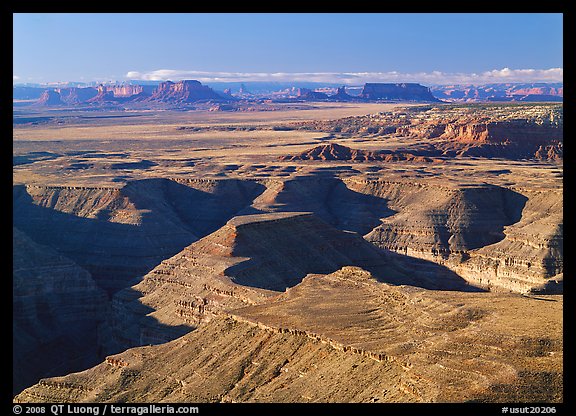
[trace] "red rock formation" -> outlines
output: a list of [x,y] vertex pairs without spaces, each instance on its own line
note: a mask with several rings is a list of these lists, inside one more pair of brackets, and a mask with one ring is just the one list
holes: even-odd
[[115,101],[114,93],[113,92],[108,90],[108,86],[100,85],[97,88],[98,94],[85,102],[90,103],[99,103],[106,102]]
[[55,105],[62,105],[66,104],[62,101],[60,94],[55,90],[45,90],[42,94],[41,96],[35,104],[38,105],[52,106]]
[[130,97],[142,93],[145,89],[140,85],[123,84],[125,85],[118,85],[110,86],[106,87],[106,90],[113,93],[114,97]]
[[164,82],[159,85],[150,98],[150,101],[170,102],[179,103],[190,103],[202,100],[225,100],[225,98],[219,95],[213,90],[210,87],[204,86],[198,81],[192,80],[184,80],[176,83],[169,81]]
[[61,100],[65,103],[69,105],[73,105],[82,103],[87,101],[96,96],[99,92],[94,88],[90,87],[84,88],[70,87],[72,88],[62,88],[55,90],[60,94]]
[[557,125],[551,124],[538,124],[525,120],[512,120],[508,121],[486,122],[469,121],[452,123],[447,124],[441,138],[454,140],[458,142],[503,143],[512,142],[525,143],[546,143],[563,139],[563,129]]
[[561,83],[543,84],[545,83],[494,83],[496,84],[478,85],[457,85],[435,86],[431,88],[433,95],[440,99],[445,99],[451,101],[553,101],[562,101],[563,95],[563,88]]
[[280,160],[284,161],[305,160],[378,160],[378,157],[372,152],[361,150],[351,149],[351,148],[334,143],[324,144],[303,152],[297,155],[280,157]]

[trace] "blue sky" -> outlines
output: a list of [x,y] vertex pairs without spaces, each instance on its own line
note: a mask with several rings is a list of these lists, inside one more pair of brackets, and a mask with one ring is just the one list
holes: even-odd
[[135,79],[198,79],[202,81],[309,80],[357,83],[368,81],[420,81],[424,84],[453,82],[561,81],[563,73],[563,31],[562,14],[391,14],[323,13],[301,14],[14,14],[13,63],[14,82],[98,81]]

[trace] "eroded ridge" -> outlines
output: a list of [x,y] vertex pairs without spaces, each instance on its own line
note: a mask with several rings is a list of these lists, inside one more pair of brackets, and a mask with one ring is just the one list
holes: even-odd
[[[282,295],[256,305],[243,307],[222,315],[179,339],[162,345],[130,349],[85,372],[43,381],[17,396],[17,401],[56,401],[64,397],[77,401],[135,401],[143,397],[147,400],[224,402],[231,401],[294,402],[298,401],[391,402],[451,402],[476,401],[561,402],[562,398],[562,353],[561,296],[530,298],[508,294],[450,292],[433,291],[407,286],[392,286],[377,281],[370,273],[355,267],[345,267],[330,275],[311,275]],[[515,311],[518,306],[532,303],[521,318]],[[549,380],[545,387],[540,384],[544,379]]]
[[[101,329],[101,339],[108,352],[116,352],[134,346],[164,342],[175,338],[214,318],[219,312],[261,302],[300,282],[309,273],[329,273],[346,265],[355,264],[373,269],[380,277],[389,276],[393,282],[415,282],[409,275],[392,264],[384,253],[354,233],[341,231],[325,223],[310,213],[279,212],[235,217],[223,227],[189,246],[178,254],[164,261],[143,277],[141,282],[116,294],[112,301],[112,311],[106,325]],[[446,285],[458,285],[447,280]],[[438,286],[444,282],[439,278]]]

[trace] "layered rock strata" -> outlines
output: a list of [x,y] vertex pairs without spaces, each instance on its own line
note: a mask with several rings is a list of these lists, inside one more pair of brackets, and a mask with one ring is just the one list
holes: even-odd
[[346,160],[358,162],[365,161],[381,161],[386,162],[409,161],[418,163],[421,162],[432,162],[433,159],[426,157],[418,156],[408,153],[385,151],[374,152],[358,149],[352,149],[346,146],[340,145],[336,143],[329,143],[320,145],[296,155],[291,155],[278,157],[280,161],[320,160],[327,160],[344,161]]
[[105,293],[98,288],[88,272],[69,259],[61,255],[51,248],[37,244],[19,230],[14,227],[13,235],[13,392],[17,393],[36,382],[42,377],[61,375],[85,369],[98,363],[101,358],[97,349],[96,334],[97,325],[103,321],[107,311],[107,299]]
[[[256,305],[243,307],[218,317],[181,338],[162,345],[132,349],[110,357],[92,369],[63,377],[43,380],[16,397],[16,402],[140,402],[144,401],[193,402],[462,402],[471,401],[537,403],[562,402],[562,348],[562,297],[530,298],[514,295],[432,291],[406,286],[393,286],[377,282],[370,273],[356,267],[346,267],[329,275],[309,275],[299,284],[280,296]],[[520,306],[526,312],[520,317],[516,311]]]
[[194,243],[175,256],[164,261],[145,276],[140,283],[116,294],[112,303],[112,312],[107,324],[102,328],[101,338],[108,351],[116,352],[130,347],[169,341],[210,320],[223,311],[250,304],[258,303],[298,283],[309,273],[328,273],[346,265],[360,265],[374,271],[375,275],[390,282],[431,285],[431,287],[466,288],[465,282],[446,273],[444,280],[441,272],[437,273],[435,282],[411,277],[410,273],[396,266],[384,253],[354,233],[339,231],[308,213],[281,213],[247,215],[233,218],[224,227]]
[[14,225],[32,236],[38,243],[51,246],[70,258],[89,271],[100,286],[111,293],[128,286],[163,260],[177,253],[192,242],[218,228],[236,213],[251,204],[252,200],[263,190],[263,186],[251,181],[175,181],[164,179],[153,179],[130,182],[121,188],[100,188],[65,186],[14,186]]
[[178,103],[190,103],[202,100],[214,100],[221,101],[226,100],[226,98],[218,94],[209,87],[202,85],[199,81],[193,80],[185,80],[174,83],[170,81],[162,82],[152,94],[148,101],[156,101]]
[[371,136],[387,135],[423,140],[426,145],[426,150],[422,150],[422,143],[414,149],[409,148],[399,150],[421,156],[440,156],[451,157],[464,156],[515,159],[534,159],[556,161],[563,158],[563,108],[561,104],[526,104],[520,105],[488,104],[473,106],[450,105],[422,106],[407,108],[399,108],[393,111],[334,120],[303,122],[297,122],[287,126],[296,129],[313,130],[346,135]]
[[398,213],[383,219],[381,224],[365,235],[366,239],[380,247],[410,256],[427,259],[447,266],[471,283],[491,288],[525,292],[546,290],[550,293],[561,292],[563,270],[562,191],[532,191],[525,189],[511,189],[494,186],[471,186],[449,187],[428,186],[424,184],[388,183],[381,181],[360,181],[350,180],[346,183],[352,190],[380,197],[388,201],[388,207]]

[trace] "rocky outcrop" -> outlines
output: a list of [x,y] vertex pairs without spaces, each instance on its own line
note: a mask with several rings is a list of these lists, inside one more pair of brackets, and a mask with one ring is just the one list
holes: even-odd
[[387,135],[417,139],[422,141],[416,148],[396,149],[400,153],[411,153],[416,156],[433,157],[478,157],[516,159],[560,160],[563,156],[563,109],[561,104],[526,104],[520,105],[487,104],[472,106],[452,105],[400,108],[389,112],[331,120],[292,123],[288,128],[319,131],[347,136],[369,137]]
[[477,122],[473,120],[460,122],[449,123],[445,125],[443,134],[439,138],[466,143],[512,143],[535,144],[556,142],[563,140],[563,126],[553,123],[542,124],[520,119],[513,120],[490,122]]
[[[405,286],[391,286],[377,281],[370,273],[355,267],[345,267],[329,275],[309,275],[298,285],[277,296],[255,305],[242,307],[216,317],[189,334],[165,344],[132,349],[106,358],[105,362],[85,372],[44,380],[15,397],[15,402],[138,402],[145,401],[200,402],[431,402],[506,401],[513,397],[517,403],[545,403],[562,402],[562,297],[549,297],[545,303],[542,299],[500,294],[431,291]],[[518,308],[524,311],[523,319],[518,319]],[[539,383],[548,380],[544,389]]]
[[220,227],[237,212],[249,205],[264,187],[254,182],[228,181],[184,181],[178,182],[165,179],[153,179],[130,182],[121,188],[106,187],[102,188],[54,186],[14,186],[14,225],[33,237],[36,242],[53,247],[72,259],[90,272],[100,287],[111,293],[128,286],[163,260],[177,253],[192,242]]
[[331,100],[342,101],[358,101],[362,99],[359,97],[352,96],[347,93],[346,90],[345,86],[343,86],[338,88],[336,94],[333,95],[329,97]]
[[105,293],[97,287],[89,273],[71,260],[63,256],[51,248],[37,244],[19,230],[14,227],[13,235],[13,392],[18,393],[23,389],[37,382],[40,378],[61,375],[85,369],[98,363],[101,358],[98,354],[96,339],[97,325],[103,321],[107,310],[107,299]]
[[373,152],[364,150],[354,149],[334,143],[320,145],[296,155],[279,157],[279,161],[315,160],[325,160],[343,161],[347,160],[356,162],[367,161],[382,161],[386,162],[409,161],[418,163],[425,162],[433,162],[431,158],[405,153],[386,151]]
[[328,95],[322,92],[314,91],[310,89],[304,88],[299,88],[297,98],[301,100],[312,101],[316,101],[320,100],[321,101],[326,100],[328,99]]
[[461,276],[478,284],[500,287],[519,292],[563,293],[563,226],[562,207],[563,201],[562,192],[522,190],[527,200],[522,212],[522,218],[517,222],[504,228],[505,237],[502,241],[470,251],[470,258],[454,268]]
[[155,334],[153,338],[165,342],[180,336],[225,310],[261,301],[276,291],[295,285],[309,272],[329,271],[338,269],[342,265],[362,261],[368,264],[385,264],[384,258],[375,248],[355,234],[343,233],[319,221],[309,214],[279,213],[237,217],[231,220],[222,228],[191,245],[175,256],[165,261],[144,276],[143,281],[134,287],[123,290],[114,297],[112,314],[101,334],[108,353],[116,352],[146,343],[158,343],[151,341],[150,334]]
[[199,81],[193,80],[184,80],[175,83],[170,81],[162,82],[152,94],[148,101],[156,101],[180,104],[185,103],[191,103],[199,101],[215,100],[216,101],[225,101],[226,98],[218,94],[209,87],[202,85]]
[[433,280],[424,272],[418,275],[413,272],[417,269],[423,269],[423,265],[398,265],[386,252],[375,247],[356,234],[335,229],[309,213],[278,212],[240,216],[232,219],[222,228],[194,243],[175,256],[163,262],[147,274],[140,283],[116,294],[112,303],[113,311],[101,333],[106,353],[114,353],[130,347],[169,341],[213,319],[224,311],[247,305],[259,303],[285,289],[297,285],[308,273],[329,273],[347,265],[356,265],[370,270],[378,279],[396,284],[409,284],[453,290],[470,290],[464,280],[437,266],[432,270]]
[[40,97],[35,103],[35,105],[42,106],[58,106],[66,104],[61,98],[60,94],[55,90],[45,90]]
[[346,146],[340,145],[336,143],[331,143],[327,144],[323,144],[301,153],[297,155],[280,157],[279,160],[284,161],[307,160],[341,160],[364,161],[368,161],[379,160],[377,155],[373,152],[366,151],[362,150],[352,149]]
[[120,85],[107,86],[106,91],[112,92],[114,97],[130,97],[135,96],[141,94],[145,92],[144,86],[132,84],[124,84]]
[[556,293],[562,290],[561,282],[556,282],[563,271],[562,230],[562,214],[558,208],[562,201],[561,192],[532,192],[528,190],[515,190],[492,186],[439,187],[416,184],[349,180],[348,185],[351,189],[386,199],[389,207],[397,213],[382,220],[381,224],[365,235],[366,239],[381,247],[407,255],[433,261],[446,266],[471,283],[496,290],[509,290],[519,292],[542,291]]
[[361,93],[360,97],[369,100],[380,100],[403,101],[435,102],[440,101],[432,95],[429,88],[428,88],[416,83],[366,83]]
[[72,88],[61,88],[57,90],[60,95],[62,101],[68,105],[75,105],[79,104],[84,103],[93,98],[99,93],[95,88],[90,87],[84,88],[70,87]]
[[102,85],[101,85],[97,87],[97,95],[87,101],[87,103],[100,103],[113,102],[117,102],[118,100],[114,95],[113,91],[109,90],[106,86]]

